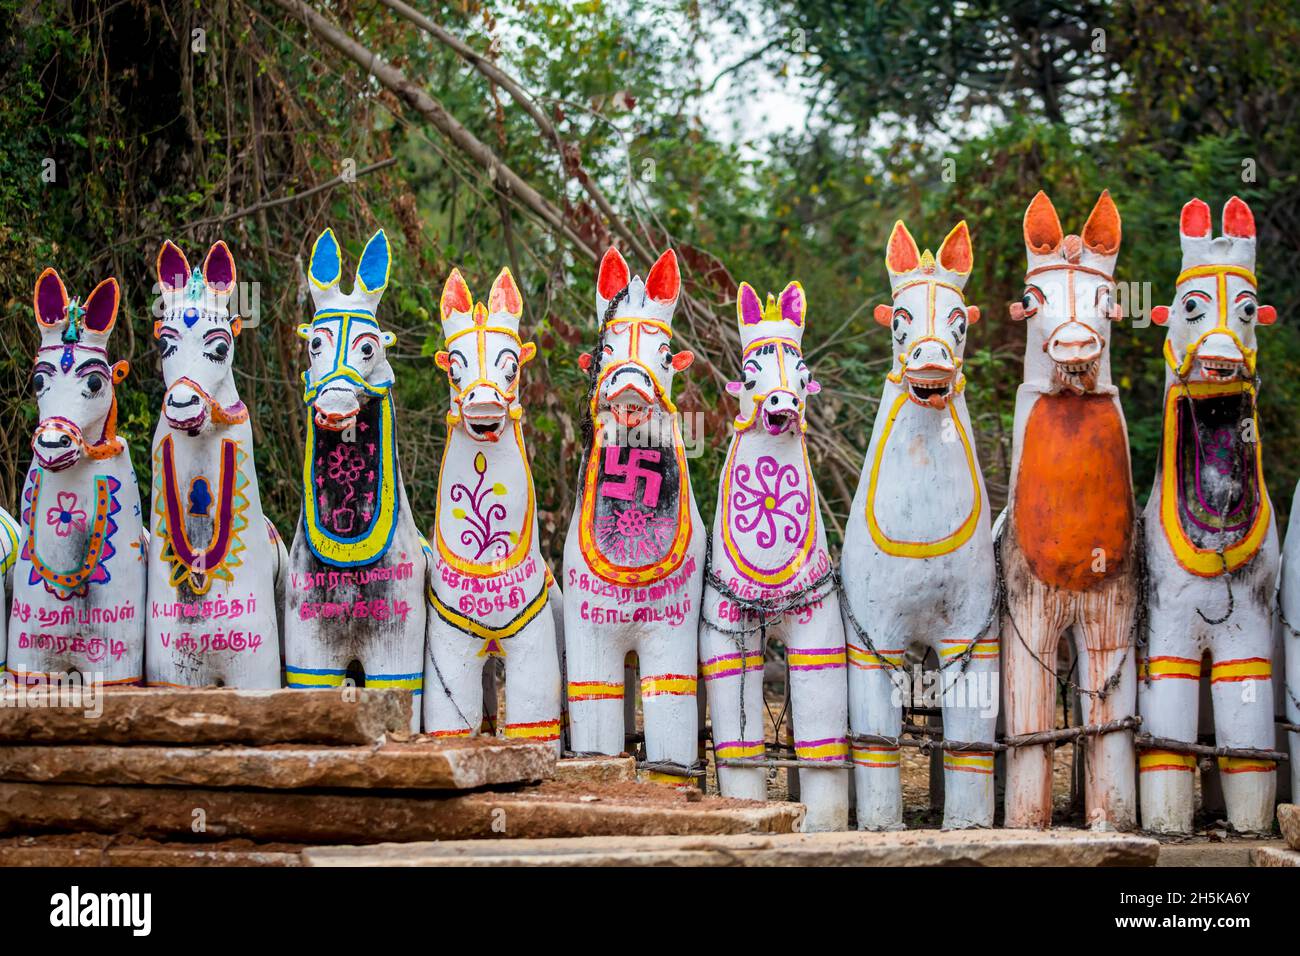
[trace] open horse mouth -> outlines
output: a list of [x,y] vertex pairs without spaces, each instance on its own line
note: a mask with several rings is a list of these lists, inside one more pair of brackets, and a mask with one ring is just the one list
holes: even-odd
[[1246,393],[1215,396],[1178,398],[1176,416],[1165,426],[1176,428],[1175,460],[1179,519],[1185,531],[1198,547],[1214,549],[1225,540],[1234,540],[1247,531],[1262,501],[1262,490],[1258,485],[1254,444],[1241,438],[1241,422],[1250,419],[1252,412]]
[[475,440],[484,441],[497,441],[504,431],[505,419],[504,415],[488,417],[489,416],[471,417],[467,415],[465,421],[470,434]]
[[1228,381],[1235,378],[1244,371],[1244,363],[1236,359],[1221,359],[1209,357],[1200,357],[1197,362],[1205,378],[1210,381]]
[[1080,394],[1094,391],[1100,368],[1101,358],[1099,356],[1088,361],[1076,362],[1055,362],[1054,365],[1058,380],[1062,387]]
[[783,434],[791,430],[797,422],[799,417],[797,412],[788,409],[768,410],[763,408],[762,415],[763,425],[769,434],[775,436]]

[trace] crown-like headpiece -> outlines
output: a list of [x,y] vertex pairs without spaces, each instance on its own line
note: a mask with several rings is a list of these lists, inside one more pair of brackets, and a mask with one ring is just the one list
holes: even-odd
[[765,303],[761,302],[755,290],[746,281],[740,284],[737,295],[737,315],[742,351],[747,350],[755,342],[767,339],[783,339],[801,347],[807,306],[806,295],[799,281],[791,281],[778,296],[768,294]]

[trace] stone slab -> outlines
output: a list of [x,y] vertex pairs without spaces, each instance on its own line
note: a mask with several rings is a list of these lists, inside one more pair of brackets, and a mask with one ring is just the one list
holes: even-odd
[[397,689],[277,690],[113,688],[80,696],[41,689],[9,689],[0,695],[0,742],[31,743],[202,744],[235,743],[304,743],[354,745],[372,743],[391,733],[409,733],[411,692]]
[[1256,867],[1266,867],[1270,868],[1283,867],[1300,867],[1300,851],[1293,850],[1285,847],[1258,847],[1250,851],[1250,865]]
[[354,847],[305,847],[302,862],[309,866],[859,866],[886,867],[921,866],[1152,866],[1160,850],[1156,840],[1136,835],[1074,831],[981,830],[977,831],[929,831],[876,833],[858,832],[801,834],[650,837],[588,837],[572,839],[469,841]]
[[1162,843],[1157,865],[1163,867],[1203,867],[1218,868],[1247,867],[1251,865],[1251,854],[1254,849],[1272,847],[1281,848],[1286,845],[1280,840],[1237,839],[1220,842],[1189,842],[1176,844]]
[[1277,809],[1277,816],[1280,829],[1283,836],[1290,849],[1295,850],[1300,850],[1300,805],[1292,804],[1280,804]]
[[469,790],[488,786],[536,782],[551,776],[556,760],[554,749],[545,744],[482,738],[435,739],[423,736],[414,740],[351,748],[289,744],[256,747],[225,745],[211,747],[66,745],[58,746],[0,746],[0,781],[71,784],[265,788],[272,789],[333,788],[368,788]]
[[568,782],[603,783],[636,782],[636,759],[631,756],[602,756],[589,757],[564,758],[557,761],[554,775],[555,779]]

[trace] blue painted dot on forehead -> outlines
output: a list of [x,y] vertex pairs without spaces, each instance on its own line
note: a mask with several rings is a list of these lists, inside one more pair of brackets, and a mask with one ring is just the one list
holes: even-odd
[[184,312],[182,318],[187,328],[192,328],[198,320],[200,316],[199,310],[193,307],[189,307]]
[[60,367],[65,374],[71,369],[74,363],[74,350],[72,344],[66,344],[63,349],[60,361]]

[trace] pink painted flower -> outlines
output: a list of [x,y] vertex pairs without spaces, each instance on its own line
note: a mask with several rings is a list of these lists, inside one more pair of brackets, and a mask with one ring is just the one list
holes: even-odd
[[53,526],[57,536],[66,537],[70,534],[73,527],[83,532],[87,529],[87,515],[85,511],[77,508],[77,497],[75,493],[69,492],[60,492],[57,497],[58,505],[47,510],[47,524]]

